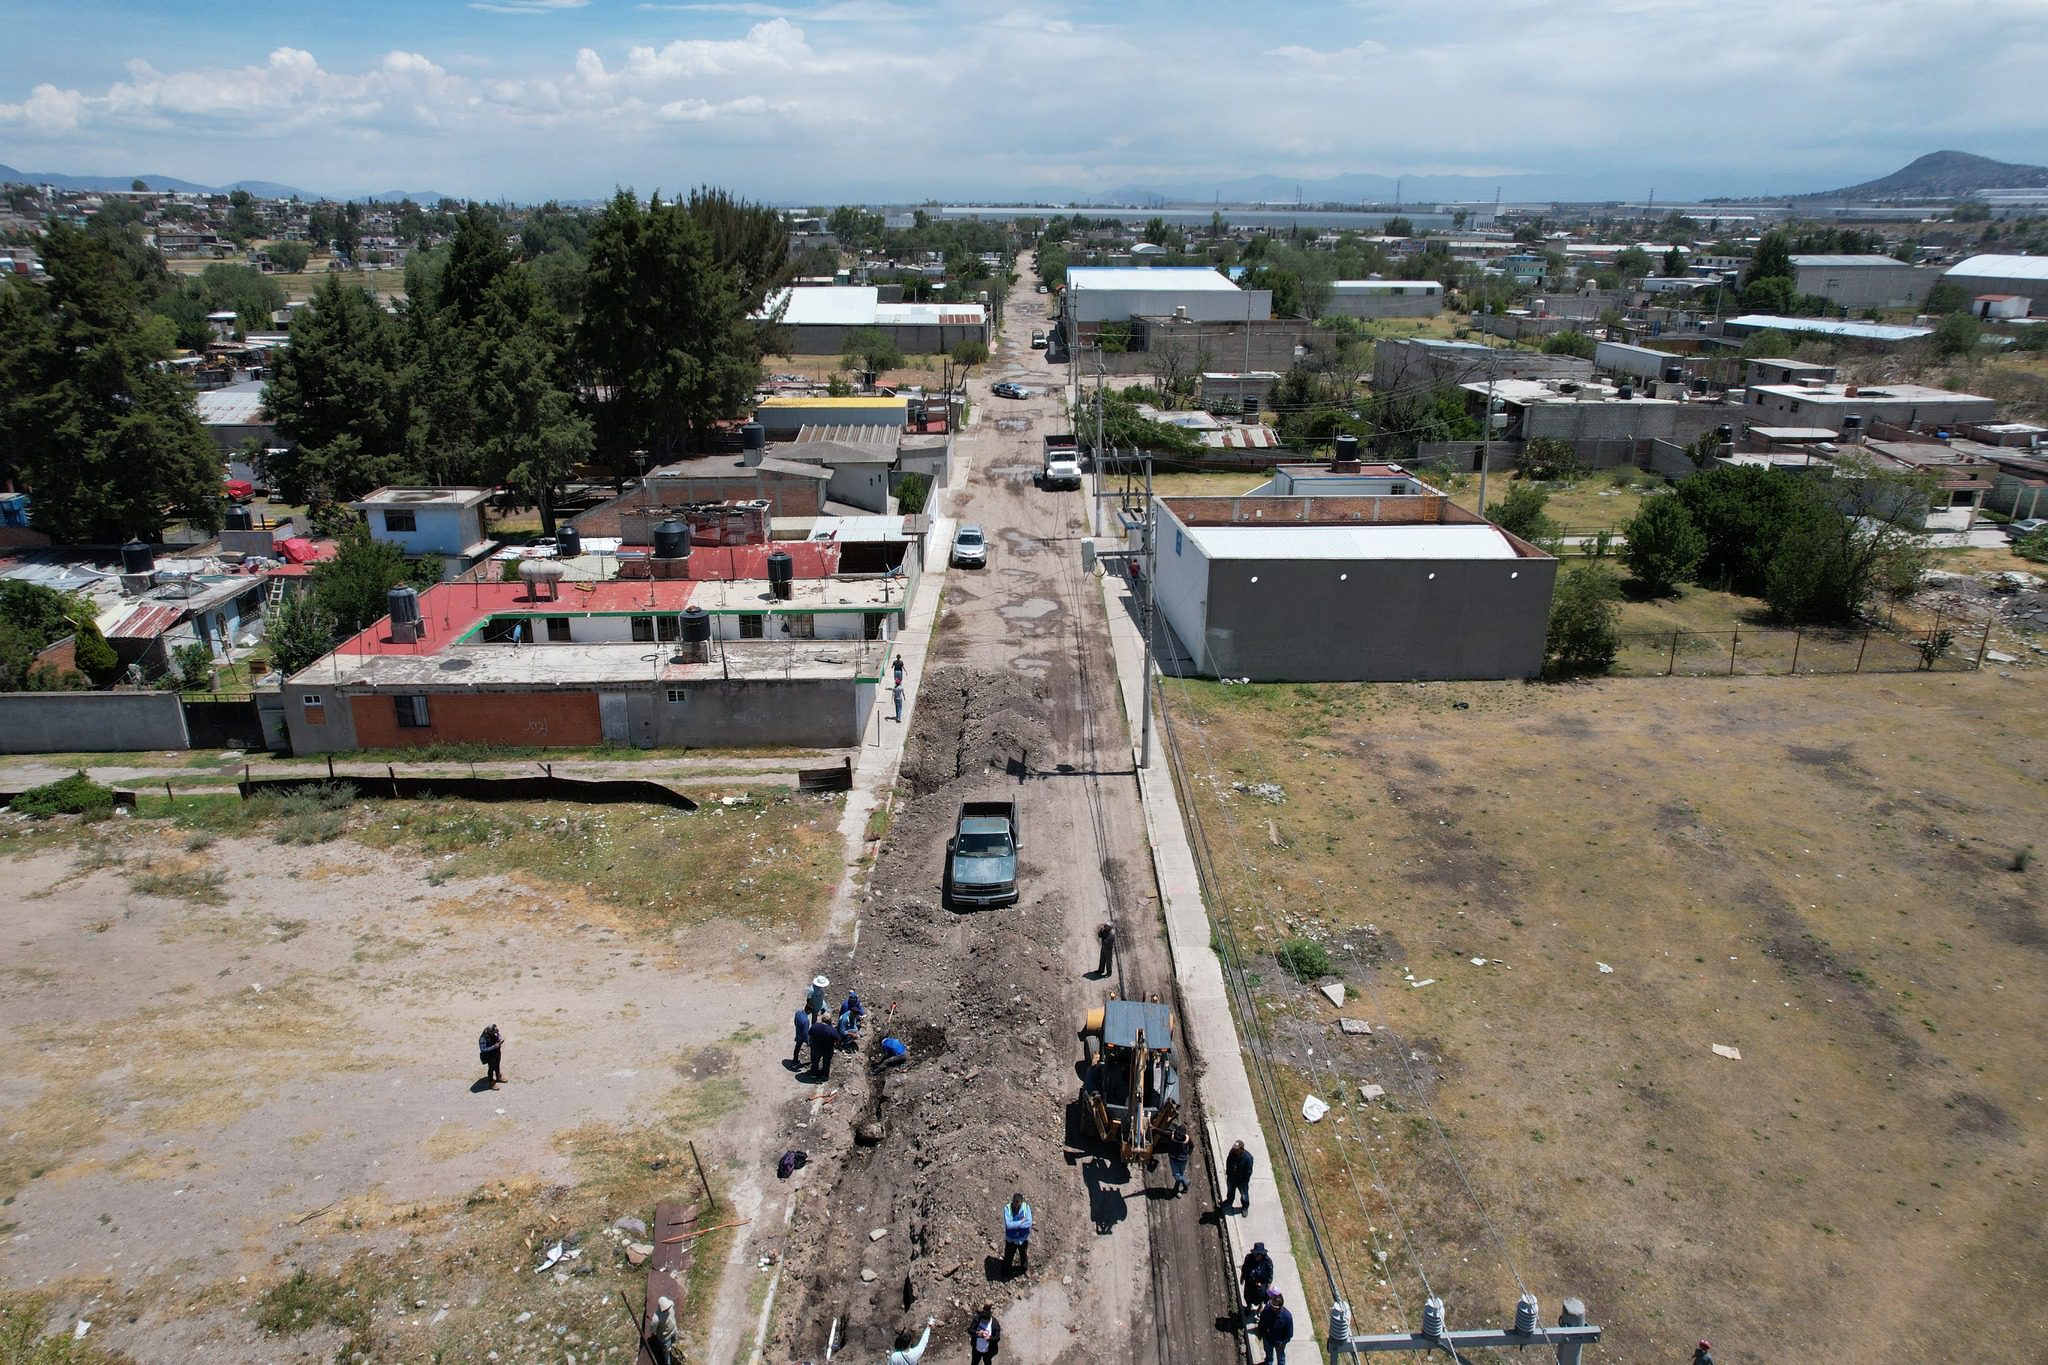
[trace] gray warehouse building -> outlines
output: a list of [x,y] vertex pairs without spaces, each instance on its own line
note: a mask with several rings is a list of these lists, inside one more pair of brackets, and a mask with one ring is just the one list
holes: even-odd
[[1957,284],[1974,297],[1987,294],[2014,294],[2028,297],[2036,314],[2048,314],[2048,256],[1981,254],[1966,259],[1949,268],[1943,275],[1944,280]]
[[772,296],[760,319],[772,318],[780,308],[781,350],[776,353],[791,356],[840,356],[850,333],[871,328],[890,338],[907,355],[944,353],[962,341],[990,342],[987,309],[976,303],[884,303],[876,286],[799,286]]
[[1835,306],[1856,309],[1916,306],[1923,302],[1941,273],[1931,269],[1917,267],[1882,254],[1812,254],[1791,256],[1798,294],[1827,298]]
[[1200,674],[1260,681],[1392,681],[1528,678],[1540,675],[1557,560],[1411,479],[1412,492],[1374,496],[1267,496],[1159,498],[1153,586],[1156,604]]

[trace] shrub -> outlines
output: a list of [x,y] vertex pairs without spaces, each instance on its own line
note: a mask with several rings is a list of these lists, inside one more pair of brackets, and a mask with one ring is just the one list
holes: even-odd
[[89,619],[80,622],[76,632],[75,657],[79,669],[97,686],[108,686],[120,676],[122,669],[117,654],[94,623]]
[[1529,541],[1536,542],[1555,536],[1559,528],[1546,512],[1548,494],[1533,483],[1517,481],[1511,488],[1507,496],[1486,509],[1486,515],[1500,528]]
[[1620,647],[1617,626],[1619,585],[1606,568],[1590,568],[1559,576],[1554,593],[1545,651],[1555,673],[1568,676],[1604,673],[1611,667]]
[[1332,974],[1331,956],[1322,945],[1303,938],[1293,938],[1285,941],[1275,951],[1275,956],[1281,966],[1299,979],[1307,980]]
[[27,791],[14,798],[10,808],[39,820],[57,815],[84,815],[97,818],[109,815],[114,807],[115,795],[113,789],[94,782],[80,769],[71,776]]
[[1646,591],[1655,596],[1667,595],[1695,574],[1707,550],[1706,536],[1697,528],[1685,504],[1676,497],[1667,496],[1648,499],[1623,530],[1627,542],[1620,554],[1623,562]]
[[355,793],[350,786],[338,783],[307,784],[281,794],[263,793],[254,798],[251,804],[260,816],[278,822],[272,836],[275,843],[305,846],[329,842],[345,832]]

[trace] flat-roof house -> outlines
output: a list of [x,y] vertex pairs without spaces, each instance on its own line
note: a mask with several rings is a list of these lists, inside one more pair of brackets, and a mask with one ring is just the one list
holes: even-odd
[[1362,318],[1425,317],[1434,315],[1443,308],[1444,290],[1439,280],[1335,280],[1320,311],[1327,316],[1346,316]]
[[382,487],[349,505],[365,517],[372,538],[399,546],[409,559],[431,556],[442,558],[445,578],[455,578],[490,553],[496,543],[484,536],[481,507],[492,496],[489,488],[463,487],[434,488]]
[[1871,423],[1881,421],[1900,427],[1931,427],[1995,421],[2000,406],[1995,399],[1918,384],[1859,385],[1808,381],[1789,384],[1758,384],[1747,387],[1741,414],[1745,421],[1781,426],[1825,427],[1841,433],[1846,418],[1860,419],[1849,426],[1868,430]]

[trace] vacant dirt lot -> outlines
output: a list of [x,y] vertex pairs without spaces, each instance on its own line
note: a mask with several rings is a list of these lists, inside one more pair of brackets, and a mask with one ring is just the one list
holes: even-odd
[[[81,827],[0,819],[0,1035],[0,1278],[9,1292],[41,1294],[58,1329],[90,1319],[91,1341],[138,1359],[531,1359],[630,1360],[632,1331],[616,1293],[641,1298],[617,1218],[649,1218],[657,1198],[695,1200],[694,1140],[723,1201],[712,1227],[773,1161],[769,1123],[782,1077],[758,1042],[783,1026],[783,942],[815,929],[837,873],[839,801],[740,786],[734,800],[689,814],[624,806],[585,809],[407,801],[256,817],[232,797]],[[507,1034],[504,1088],[481,1086],[475,1035],[493,1021]],[[546,1248],[563,1238],[577,1254],[537,1275]],[[698,1261],[716,1267],[730,1232],[703,1240]],[[690,1320],[704,1331],[712,1308],[707,1291]]]
[[[1956,1358],[1956,1327],[2011,1358],[2039,1358],[2047,1283],[2048,925],[2036,852],[2048,852],[2048,721],[2038,680],[1977,674],[1608,682],[1589,686],[1480,685],[1247,687],[1167,685],[1196,807],[1269,1013],[1268,1043],[1294,1083],[1339,1105],[1320,1125],[1285,1117],[1317,1168],[1316,1197],[1362,1328],[1389,1331],[1419,1316],[1421,1270],[1449,1303],[1453,1327],[1498,1322],[1512,1310],[1515,1267],[1546,1308],[1577,1294],[1610,1332],[1601,1359],[1679,1359],[1704,1334],[1724,1361]],[[1322,945],[1355,994],[1341,1013],[1371,1022],[1372,1036],[1340,1034],[1335,1008],[1280,969],[1271,950],[1294,935]]]

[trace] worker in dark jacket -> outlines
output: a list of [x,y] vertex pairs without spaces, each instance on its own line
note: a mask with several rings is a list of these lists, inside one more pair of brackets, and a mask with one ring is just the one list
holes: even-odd
[[1710,1341],[1700,1340],[1692,1357],[1692,1365],[1714,1365]]
[[994,1360],[999,1351],[1002,1328],[1000,1322],[995,1315],[991,1304],[983,1304],[970,1326],[969,1337],[971,1365],[986,1365]]
[[1255,1314],[1263,1307],[1275,1275],[1274,1263],[1263,1242],[1257,1242],[1245,1257],[1240,1270],[1240,1280],[1246,1312]]
[[1243,1208],[1249,1210],[1249,1183],[1254,1169],[1254,1160],[1242,1141],[1236,1141],[1226,1157],[1225,1172],[1227,1192],[1223,1210],[1228,1212],[1235,1206],[1240,1195],[1243,1199]]
[[486,1070],[486,1078],[491,1088],[496,1088],[503,1080],[501,1067],[503,1036],[498,1026],[493,1024],[482,1031],[479,1040],[479,1060]]
[[1291,1312],[1285,1306],[1282,1294],[1275,1292],[1268,1295],[1265,1306],[1261,1310],[1255,1331],[1266,1352],[1262,1365],[1286,1365],[1286,1348],[1292,1337],[1294,1328]]
[[809,1031],[810,1061],[810,1071],[821,1080],[829,1080],[833,1055],[839,1046],[840,1038],[839,1032],[829,1020],[821,1015],[814,1020]]
[[1171,1173],[1175,1181],[1175,1196],[1189,1189],[1187,1177],[1188,1162],[1193,1148],[1191,1137],[1185,1126],[1176,1121],[1168,1130],[1162,1148],[1167,1156]]
[[810,1030],[814,1017],[808,1007],[800,1006],[793,1015],[794,1035],[794,1047],[791,1059],[792,1064],[799,1063],[809,1039]]
[[1096,932],[1099,948],[1099,957],[1095,975],[1100,978],[1107,978],[1113,973],[1117,938],[1116,930],[1112,923],[1102,922]]

